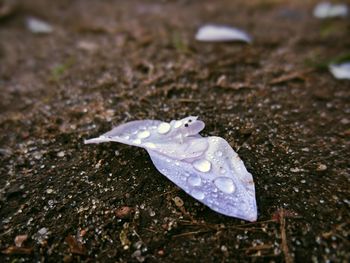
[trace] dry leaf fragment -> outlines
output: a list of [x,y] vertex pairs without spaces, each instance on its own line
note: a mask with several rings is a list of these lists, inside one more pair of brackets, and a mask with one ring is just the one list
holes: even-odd
[[16,236],[14,241],[16,246],[18,247],[22,247],[22,244],[28,239],[28,235],[19,235],[17,236]]
[[86,250],[84,246],[79,242],[71,235],[69,235],[65,238],[65,242],[69,245],[70,251],[73,254],[84,255],[86,254]]
[[34,248],[28,248],[13,246],[11,246],[9,247],[2,251],[0,251],[4,254],[10,255],[15,254],[28,255],[32,253],[33,249]]

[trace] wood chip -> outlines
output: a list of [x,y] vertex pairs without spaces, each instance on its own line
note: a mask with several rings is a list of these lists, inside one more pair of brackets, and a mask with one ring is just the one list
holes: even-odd
[[79,242],[71,235],[69,235],[65,238],[65,242],[69,245],[70,251],[73,254],[84,255],[86,254],[86,250],[84,246]]

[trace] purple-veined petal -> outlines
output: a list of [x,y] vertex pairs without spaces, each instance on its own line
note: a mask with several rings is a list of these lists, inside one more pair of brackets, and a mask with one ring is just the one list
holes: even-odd
[[169,123],[165,122],[148,120],[144,121],[134,121],[118,126],[99,137],[84,141],[87,143],[97,143],[111,141],[118,142],[145,148],[148,152],[156,168],[164,175],[190,195],[216,212],[229,216],[235,217],[254,222],[257,218],[254,182],[252,176],[245,167],[243,162],[229,144],[223,139],[219,137],[203,137],[198,134],[204,127],[204,123],[200,121],[195,117],[190,116],[181,120],[174,120]]

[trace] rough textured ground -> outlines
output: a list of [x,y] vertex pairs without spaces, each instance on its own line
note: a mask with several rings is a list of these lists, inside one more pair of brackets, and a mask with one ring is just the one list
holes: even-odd
[[[335,80],[325,68],[325,63],[349,52],[350,40],[349,19],[320,21],[311,16],[314,1],[99,1],[1,1],[0,23],[0,187],[0,262],[40,261],[59,262],[83,261],[116,262],[249,262],[254,261],[295,262],[346,262],[350,260],[349,227],[349,191],[350,81]],[[114,125],[137,119],[153,118],[167,121],[197,114],[207,125],[203,135],[217,135],[227,139],[243,160],[254,177],[259,215],[257,223],[249,223],[217,214],[187,195],[157,171],[144,150],[119,144],[83,145],[83,139],[95,136],[107,131]],[[253,45],[197,43],[194,39],[196,28],[207,22],[228,24],[246,29],[254,38]],[[27,16],[39,17],[54,26],[54,33],[39,36],[32,33],[24,26]],[[25,234],[22,248],[16,248],[14,238]]]

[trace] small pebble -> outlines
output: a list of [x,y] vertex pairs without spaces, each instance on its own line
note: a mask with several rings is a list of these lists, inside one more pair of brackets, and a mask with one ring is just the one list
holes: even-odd
[[63,151],[61,151],[57,153],[57,156],[62,158],[63,157],[65,156],[65,152]]
[[182,207],[184,204],[183,200],[179,197],[177,195],[173,200],[176,206],[178,207]]
[[294,173],[297,173],[301,171],[301,169],[300,169],[296,167],[297,168],[291,168],[290,171]]
[[318,164],[316,171],[321,172],[327,170],[327,166],[324,164],[320,164],[322,163]]
[[123,219],[126,218],[131,217],[129,216],[133,213],[134,209],[132,207],[126,206],[121,206],[123,207],[119,207],[115,212],[116,217],[119,218]]
[[47,234],[48,230],[48,229],[44,227],[42,228],[38,231],[38,234],[43,235]]
[[16,246],[18,247],[22,247],[22,244],[28,239],[28,235],[19,235],[15,237],[15,241],[14,241]]
[[226,246],[224,245],[221,246],[221,251],[223,252],[227,252],[228,250]]
[[94,52],[98,49],[98,45],[97,44],[93,42],[86,41],[82,40],[84,41],[80,41],[77,43],[77,47],[81,50],[89,52]]

